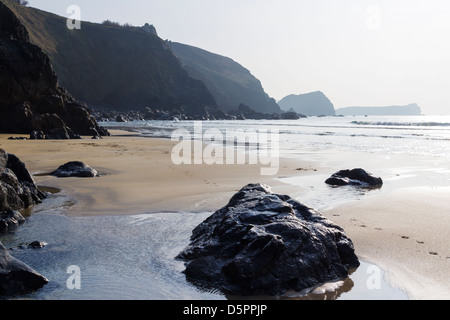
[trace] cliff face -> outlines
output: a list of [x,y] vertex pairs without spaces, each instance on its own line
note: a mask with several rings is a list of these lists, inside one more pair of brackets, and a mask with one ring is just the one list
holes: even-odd
[[168,42],[175,54],[181,61],[184,67],[193,78],[203,81],[213,95],[219,107],[223,111],[236,111],[241,103],[248,106],[253,110],[260,113],[271,114],[275,113],[280,114],[280,109],[275,100],[271,98],[265,93],[260,81],[253,76],[250,71],[231,59],[220,55],[209,52],[199,48],[179,43]]
[[169,109],[182,106],[188,109],[198,110],[206,106],[216,107],[215,100],[202,82],[191,78],[183,68],[166,43],[157,36],[152,28],[125,27],[81,22],[81,29],[70,30],[67,26],[66,18],[36,9],[14,5],[15,13],[29,31],[31,42],[39,46],[49,55],[62,86],[71,92],[78,99],[96,108],[115,110],[140,110],[146,107],[155,107],[163,109]]
[[292,109],[296,112],[308,116],[318,116],[322,115],[329,116],[333,116],[336,114],[335,111],[334,106],[328,98],[327,98],[322,92],[319,91],[310,93],[297,95],[290,95],[277,102],[282,109],[287,110]]
[[78,102],[67,92],[58,86],[58,81],[48,57],[39,47],[30,43],[28,31],[10,8],[10,1],[1,0],[0,5],[0,132],[17,133],[29,133],[34,130],[42,131],[46,135],[58,138],[73,138],[79,135],[108,135],[107,130],[101,128],[90,114],[86,106]]

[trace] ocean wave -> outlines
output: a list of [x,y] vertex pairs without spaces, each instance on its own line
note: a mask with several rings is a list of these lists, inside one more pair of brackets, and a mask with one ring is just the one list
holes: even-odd
[[376,121],[370,122],[372,121],[352,121],[351,123],[356,125],[365,126],[397,126],[418,127],[450,127],[450,123],[446,122],[392,122]]

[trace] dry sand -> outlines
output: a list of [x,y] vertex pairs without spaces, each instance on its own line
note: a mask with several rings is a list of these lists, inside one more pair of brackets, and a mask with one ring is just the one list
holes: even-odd
[[[278,193],[288,194],[295,197],[299,189],[281,182],[275,178],[310,174],[315,165],[311,162],[281,159],[280,170],[276,176],[261,176],[259,165],[174,165],[171,160],[171,151],[175,143],[168,140],[144,138],[120,131],[111,131],[113,136],[98,140],[44,141],[26,141],[6,140],[10,135],[0,135],[0,148],[17,155],[33,174],[50,172],[68,161],[82,161],[103,173],[102,177],[93,179],[71,178],[57,178],[49,176],[35,176],[38,185],[56,187],[75,200],[67,215],[110,215],[178,211],[214,211],[225,205],[233,194],[246,184],[259,182],[268,184]],[[385,193],[328,210],[324,214],[343,228],[354,242],[357,253],[364,260],[377,264],[385,270],[389,281],[394,285],[406,290],[412,299],[450,299],[450,204],[449,200],[450,188],[414,188]],[[324,174],[323,168],[316,167],[319,173]],[[299,171],[295,168],[308,169]]]

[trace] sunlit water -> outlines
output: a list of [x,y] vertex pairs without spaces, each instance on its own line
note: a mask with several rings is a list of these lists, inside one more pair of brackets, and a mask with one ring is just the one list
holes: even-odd
[[[49,283],[41,289],[32,293],[12,298],[22,299],[69,300],[212,300],[235,299],[290,299],[294,298],[315,299],[407,299],[406,293],[390,287],[384,280],[382,271],[375,275],[370,269],[371,265],[364,262],[348,279],[338,284],[338,290],[319,290],[315,293],[305,296],[298,293],[291,293],[285,297],[228,297],[218,292],[205,291],[188,282],[182,272],[184,268],[183,262],[175,259],[176,255],[182,251],[188,243],[192,230],[212,213],[173,213],[145,214],[129,216],[69,217],[63,215],[64,209],[58,206],[65,200],[64,196],[54,195],[38,208],[16,232],[0,237],[5,246],[12,249],[11,254],[31,266],[49,279]],[[80,267],[80,289],[70,289],[72,272],[68,273],[70,265]],[[38,240],[48,244],[42,249],[29,249],[26,244]],[[379,277],[379,287],[369,289],[373,275]]]
[[[15,298],[46,299],[134,299],[158,300],[177,299],[230,299],[243,297],[228,297],[218,292],[204,291],[188,282],[183,274],[184,264],[174,258],[189,242],[192,230],[213,212],[198,213],[186,212],[114,216],[86,217],[68,217],[64,214],[73,201],[58,192],[36,207],[25,223],[16,232],[0,237],[5,246],[12,249],[10,254],[27,263],[51,281],[39,291]],[[405,154],[423,157],[423,165],[409,168],[407,164],[391,169],[387,165],[381,170],[386,183],[382,190],[356,190],[352,188],[334,189],[324,184],[325,175],[311,173],[297,177],[278,177],[283,181],[302,188],[300,201],[316,209],[320,209],[410,184],[419,175],[422,182],[431,172],[433,183],[443,185],[450,181],[450,170],[444,165],[450,155],[450,117],[355,117],[311,118],[292,121],[209,121],[201,123],[204,131],[214,128],[223,131],[236,129],[253,130],[277,130],[280,134],[280,156],[324,160],[316,155],[339,151],[353,153],[373,154],[373,166],[377,164],[381,158],[386,159]],[[370,289],[370,281],[374,266],[363,261],[361,266],[345,281],[337,285],[338,289],[331,292],[310,294],[304,299],[408,299],[405,293],[388,285],[381,274],[380,287]],[[145,136],[170,138],[175,129],[187,129],[197,139],[202,137],[194,134],[194,122],[151,121],[147,122],[108,123],[108,128],[131,129]],[[67,271],[73,264],[81,269],[81,289],[69,289],[66,283],[70,276]],[[49,244],[41,249],[28,249],[23,246],[37,240]],[[299,298],[299,293],[290,293],[287,297],[276,298]],[[349,163],[357,164],[358,159],[348,157]],[[331,158],[324,161],[333,163]],[[156,208],[149,208],[153,213]]]
[[[245,131],[252,130],[258,131],[262,129],[275,130],[280,133],[280,150],[281,156],[294,155],[307,151],[328,150],[338,150],[396,154],[409,154],[429,156],[450,156],[450,116],[373,116],[367,117],[359,116],[357,117],[313,117],[296,120],[274,120],[218,121],[206,121],[201,123],[204,132],[209,129],[218,129],[222,131],[241,129]],[[194,130],[195,121],[144,121],[140,122],[119,123],[109,122],[104,124],[111,128],[131,129],[146,136],[170,138],[174,130],[182,128],[191,132],[194,138],[201,138]]]

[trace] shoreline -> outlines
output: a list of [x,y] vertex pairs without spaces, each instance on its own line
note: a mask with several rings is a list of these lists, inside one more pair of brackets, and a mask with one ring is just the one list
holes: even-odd
[[[48,172],[69,161],[82,161],[98,170],[104,176],[92,179],[68,178],[61,179],[49,176],[34,176],[38,185],[60,188],[64,194],[76,201],[67,211],[67,216],[129,215],[170,212],[213,212],[224,206],[235,192],[249,183],[266,183],[277,193],[288,194],[301,200],[307,189],[283,180],[292,177],[315,177],[332,174],[335,168],[327,167],[326,161],[317,163],[314,158],[304,159],[280,159],[280,169],[277,175],[264,177],[259,174],[260,166],[238,165],[172,165],[170,158],[170,150],[176,144],[168,139],[143,137],[127,131],[111,130],[112,136],[99,140],[55,140],[34,141],[6,140],[10,135],[0,135],[0,147],[18,156],[33,174]],[[315,208],[332,221],[341,226],[354,243],[358,257],[383,269],[390,284],[407,292],[410,299],[448,299],[450,278],[448,267],[450,260],[442,233],[450,229],[449,218],[443,220],[450,205],[443,206],[448,189],[436,188],[415,190],[394,189],[354,201],[350,201],[324,209]],[[420,208],[408,225],[404,225],[404,219],[411,207]],[[431,209],[438,210],[433,217],[436,221],[427,220],[423,212],[428,213]],[[424,201],[432,193],[434,201]],[[412,190],[414,194],[414,204],[410,203]],[[427,221],[426,230],[419,228]]]
[[[111,130],[112,136],[97,140],[85,139],[79,140],[6,140],[10,135],[0,135],[0,146],[8,152],[15,154],[26,164],[39,186],[46,186],[61,189],[64,194],[74,199],[75,203],[68,211],[68,215],[80,216],[99,215],[129,215],[146,213],[183,211],[196,212],[215,211],[227,204],[233,194],[249,183],[266,183],[279,193],[291,193],[291,185],[277,181],[273,178],[288,176],[299,173],[294,169],[304,166],[312,166],[312,164],[290,159],[280,159],[280,169],[276,176],[260,176],[261,165],[174,165],[171,160],[171,150],[177,143],[165,138],[149,138],[125,131]],[[93,179],[73,178],[58,178],[46,175],[69,161],[81,161],[97,170],[102,176]]]

